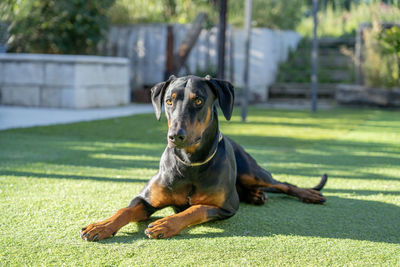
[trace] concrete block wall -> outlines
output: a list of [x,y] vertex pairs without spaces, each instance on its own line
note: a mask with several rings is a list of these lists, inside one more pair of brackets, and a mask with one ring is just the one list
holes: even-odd
[[[125,26],[115,26],[110,28],[106,39],[99,44],[99,53],[106,56],[112,56],[125,57],[129,58],[131,85],[132,89],[153,85],[164,80],[165,65],[166,57],[167,24],[136,24]],[[194,73],[199,70],[204,70],[212,66],[217,67],[217,28],[213,28],[209,30],[203,29],[187,60],[186,66],[190,69],[190,73]],[[172,24],[174,36],[174,48],[176,52],[190,27],[184,24]],[[229,55],[230,43],[227,41],[227,66],[230,66]],[[227,35],[227,39],[230,39],[231,27],[228,27]],[[180,75],[184,75],[188,72],[183,68]]]
[[124,58],[116,58],[92,56],[51,55],[34,54],[0,54],[0,103],[7,105],[16,105],[45,107],[68,108],[78,109],[83,108],[101,107],[123,105],[128,104],[130,100],[129,73],[128,60]]
[[[268,96],[268,87],[275,82],[276,77],[278,73],[279,64],[287,60],[288,56],[290,50],[295,50],[301,38],[299,34],[293,31],[280,31],[263,28],[254,28],[251,33],[249,71],[249,88],[251,93],[250,97],[257,101],[266,101]],[[244,30],[237,29],[233,31],[234,49],[233,54],[235,85],[241,87],[245,84],[243,83],[245,34]]]

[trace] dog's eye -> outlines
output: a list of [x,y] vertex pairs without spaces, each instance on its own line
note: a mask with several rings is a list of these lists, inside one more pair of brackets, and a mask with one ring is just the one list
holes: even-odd
[[201,106],[203,103],[202,99],[198,98],[196,98],[195,101],[195,105],[197,106]]
[[170,106],[172,105],[172,101],[169,99],[167,99],[166,102],[167,105]]

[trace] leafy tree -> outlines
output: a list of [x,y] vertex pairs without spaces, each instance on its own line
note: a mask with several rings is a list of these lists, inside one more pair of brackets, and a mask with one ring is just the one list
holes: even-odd
[[[207,12],[208,17],[207,25],[210,26],[218,22],[218,11],[217,4],[219,0],[120,0],[116,0],[115,5],[108,11],[108,15],[113,23],[118,24],[149,23],[189,23],[193,21],[199,11]],[[296,24],[299,22],[304,14],[304,10],[306,6],[302,0],[253,0],[253,24],[257,27],[267,27],[277,29],[294,29]],[[243,26],[244,18],[244,0],[228,0],[228,23],[232,24],[239,27]]]

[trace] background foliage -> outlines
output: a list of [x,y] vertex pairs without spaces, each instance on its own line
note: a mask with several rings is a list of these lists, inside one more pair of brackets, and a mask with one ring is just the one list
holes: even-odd
[[[372,22],[377,19],[381,22],[392,22],[399,21],[400,15],[400,9],[398,8],[398,4],[390,5],[385,4],[384,1],[378,1],[362,2],[357,5],[354,0],[351,4],[349,10],[346,9],[341,6],[336,5],[336,9],[333,3],[327,5],[326,9],[321,10],[318,14],[318,35],[321,37],[327,37],[354,36],[359,24],[365,22]],[[296,30],[303,36],[308,37],[312,37],[313,21],[312,15],[307,17],[304,17],[296,27]]]
[[[392,31],[395,34],[397,30],[393,30],[383,31],[378,21],[374,21],[372,28],[364,30],[364,55],[365,59],[362,65],[365,78],[365,85],[372,87],[388,87],[388,88],[400,86],[399,81],[399,71],[398,58],[396,48],[396,42],[400,42],[400,36],[392,35]],[[393,27],[394,29],[399,28]]]
[[32,0],[18,3],[9,1],[9,10],[14,11],[14,15],[7,17],[12,20],[9,29],[11,37],[9,50],[15,52],[43,53],[62,54],[94,54],[96,51],[96,45],[101,40],[103,33],[108,29],[108,19],[106,15],[106,10],[113,4],[114,0]]
[[398,57],[400,57],[400,26],[394,26],[390,28],[382,32],[382,33],[379,37],[381,41],[384,52],[389,54],[393,53],[397,54]]
[[[148,22],[157,23],[190,23],[200,11],[206,12],[209,17],[208,22],[209,26],[218,22],[218,14],[217,1],[203,0],[196,0],[192,1],[186,0],[138,0],[134,1],[124,0],[117,0],[114,6],[109,10],[108,15],[112,23],[119,24],[148,23]],[[253,0],[253,26],[260,27],[267,27],[275,29],[295,29],[295,25],[300,21],[307,5],[301,0]],[[244,1],[228,1],[228,19],[229,23],[237,27],[243,26],[244,20]]]
[[133,1],[129,0],[116,0],[115,4],[108,10],[107,14],[113,24],[124,24],[147,23],[188,23],[192,22],[198,13],[202,11],[207,13],[209,17],[209,23],[213,23],[216,18],[216,12],[215,5],[208,0],[195,0],[191,1],[187,0],[137,0]]
[[[208,16],[208,26],[218,23],[218,15],[217,0],[106,0],[59,0],[27,0],[23,1],[15,0],[3,0],[0,4],[0,21],[11,21],[12,50],[29,52],[40,51],[48,53],[93,53],[93,48],[100,38],[102,31],[107,29],[108,21],[114,24],[157,23],[190,23],[200,11],[206,12]],[[375,0],[371,1],[355,0],[321,0],[319,16],[319,36],[334,36],[353,35],[360,22],[372,22],[374,17],[379,17],[380,21],[396,21],[400,16],[398,0]],[[265,27],[276,29],[295,30],[307,37],[311,36],[313,24],[311,15],[312,0],[253,0],[253,11],[252,24],[256,27]],[[244,1],[228,1],[228,22],[236,27],[242,27],[244,20]]]
[[[207,23],[209,27],[218,23],[218,0],[84,0],[2,0],[0,4],[0,21],[6,21],[10,23],[9,31],[11,35],[9,42],[9,50],[15,52],[58,53],[65,54],[96,54],[96,45],[101,39],[109,24],[160,23],[190,23],[200,11],[208,13],[208,19]],[[320,37],[354,37],[358,25],[363,22],[396,22],[400,17],[399,0],[319,0],[319,20],[318,33]],[[372,86],[383,85],[387,87],[399,86],[399,57],[395,54],[399,52],[400,34],[396,32],[386,32],[384,36],[378,33],[376,28],[366,32],[364,70],[367,83]],[[313,20],[311,14],[312,0],[253,0],[253,8],[252,23],[254,27],[265,27],[274,29],[295,30],[306,38],[312,36]],[[244,1],[230,0],[228,4],[228,22],[236,27],[242,27],[244,20]]]
[[[272,0],[268,1],[262,0],[253,0],[252,17],[252,25],[255,27],[265,27],[273,29],[280,29],[293,30],[302,18],[307,7],[302,0]],[[234,25],[240,27],[244,24],[244,1],[229,1],[229,21]]]

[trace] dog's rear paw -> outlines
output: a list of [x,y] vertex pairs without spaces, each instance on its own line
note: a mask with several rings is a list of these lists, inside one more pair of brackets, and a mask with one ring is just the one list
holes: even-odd
[[243,193],[241,197],[241,201],[243,201],[249,204],[258,205],[262,205],[266,203],[267,197],[264,192],[263,192],[260,190],[246,190],[245,193]]
[[91,224],[81,229],[80,235],[83,240],[90,241],[98,241],[107,238],[116,234],[116,231],[110,226],[110,222],[106,221],[102,222],[100,222]]
[[323,204],[326,200],[326,198],[318,191],[311,189],[300,189],[298,193],[298,197],[301,201],[305,203],[318,204]]

